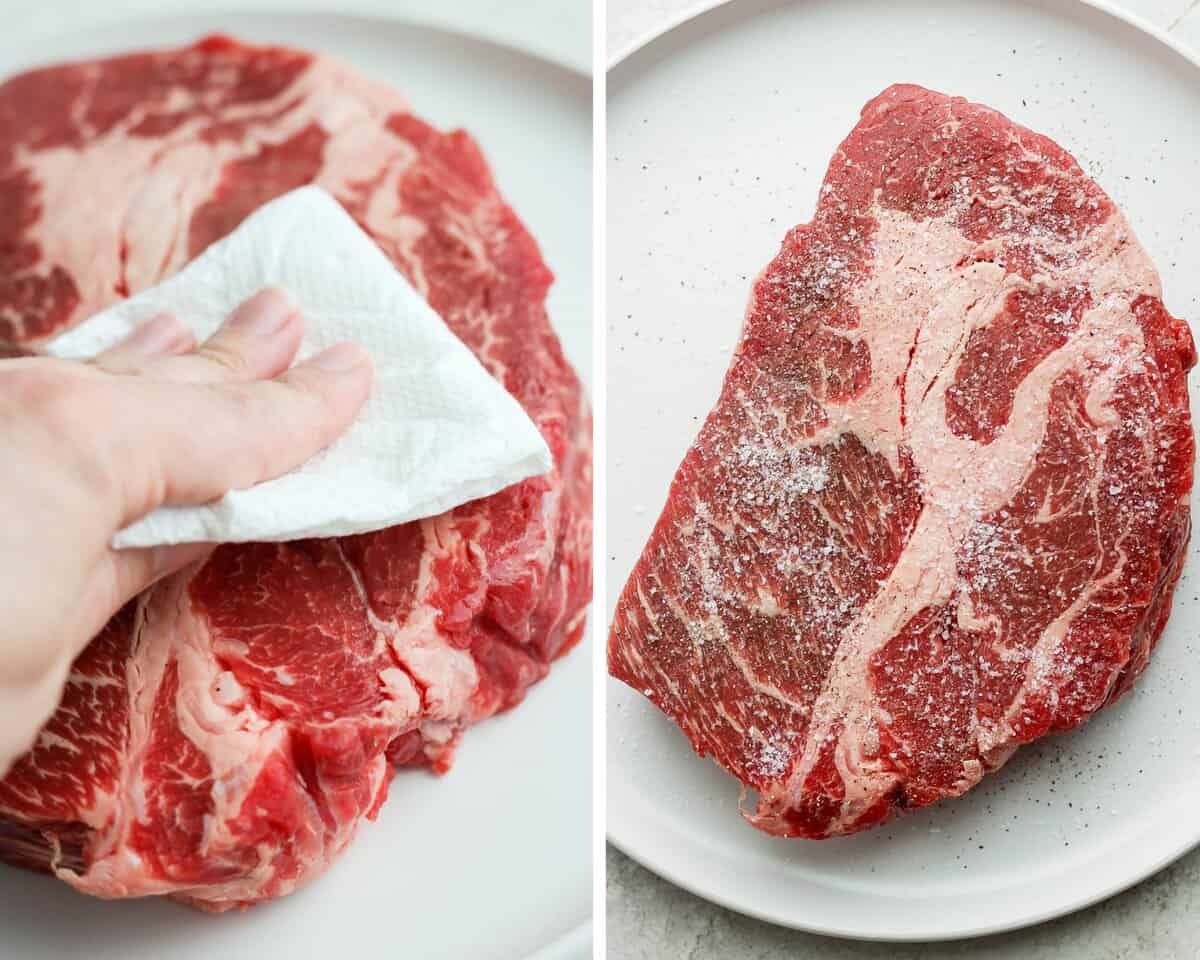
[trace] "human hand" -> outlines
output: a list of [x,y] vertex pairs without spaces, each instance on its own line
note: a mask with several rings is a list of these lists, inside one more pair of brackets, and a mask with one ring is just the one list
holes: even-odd
[[282,293],[267,288],[241,306],[212,338],[198,348],[188,329],[169,315],[152,320],[118,345],[86,364],[41,357],[0,360],[0,444],[4,466],[0,477],[0,776],[28,748],[57,706],[73,660],[120,606],[157,580],[206,556],[211,543],[115,551],[110,544],[115,532],[161,505],[199,504],[285,473],[331,442],[348,427],[370,390],[371,364],[360,347],[344,343],[288,370],[302,339],[303,320]]

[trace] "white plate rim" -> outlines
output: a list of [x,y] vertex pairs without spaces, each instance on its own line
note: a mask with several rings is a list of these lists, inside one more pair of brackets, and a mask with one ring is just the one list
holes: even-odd
[[[737,0],[700,0],[667,18],[659,25],[646,31],[625,44],[612,54],[606,66],[606,72],[613,70],[641,50],[689,22],[717,9],[737,2]],[[1143,17],[1110,0],[1072,0],[1076,4],[1091,8],[1125,23],[1166,45],[1196,67],[1200,69],[1200,55],[1165,30]]]
[[[405,30],[438,34],[451,38],[485,45],[569,74],[576,79],[590,80],[591,74],[581,66],[542,50],[530,48],[517,42],[471,31],[457,26],[404,16],[354,9],[330,9],[299,4],[293,9],[282,10],[263,5],[250,5],[226,11],[201,7],[188,12],[171,12],[165,9],[138,19],[142,25],[169,24],[203,19],[226,12],[240,19],[266,19],[279,16],[312,20],[329,19],[384,24]],[[30,32],[39,42],[52,42],[59,39],[74,39],[94,31],[114,30],[119,24],[119,19],[103,19],[64,30],[34,27]],[[7,77],[10,73],[4,65],[0,65],[0,77]]]
[[[606,838],[617,850],[671,883],[707,901],[758,920],[793,929],[843,939],[879,942],[937,942],[988,936],[1030,927],[1079,911],[1128,890],[1200,846],[1200,823],[1171,843],[1143,848],[1148,854],[1132,866],[1125,860],[1126,869],[1101,883],[1040,909],[992,923],[961,924],[952,918],[942,931],[878,930],[867,932],[857,927],[785,915],[764,909],[742,894],[738,884],[705,883],[693,866],[708,856],[695,848],[672,856],[662,854],[662,845],[646,844],[643,833],[628,820],[622,821],[607,807]],[[700,0],[619,48],[609,59],[605,72],[610,73],[628,60],[680,28],[720,8],[733,5],[739,0]],[[1168,32],[1139,15],[1110,0],[1070,0],[1074,3],[1116,20],[1162,44],[1200,72],[1200,55]],[[1191,820],[1187,799],[1180,794],[1167,804],[1170,812]],[[776,0],[776,7],[805,0]],[[719,868],[706,871],[708,876],[719,876]],[[691,860],[691,872],[684,866]],[[714,858],[712,867],[720,867]]]

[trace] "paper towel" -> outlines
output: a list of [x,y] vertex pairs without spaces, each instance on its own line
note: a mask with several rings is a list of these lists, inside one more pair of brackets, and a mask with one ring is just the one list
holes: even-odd
[[104,311],[48,344],[48,352],[61,357],[84,359],[110,347],[142,323],[165,311],[176,315],[202,340],[212,334],[236,306],[267,284],[285,289],[304,316],[305,332],[298,360],[343,340],[357,340],[370,354],[376,369],[371,393],[353,425],[340,439],[292,472],[200,507],[162,507],[116,534],[114,547],[137,547],[188,542],[272,541],[363,532],[437,514],[550,469],[552,461],[544,439],[514,398],[489,374],[334,199],[320,187],[298,189],[260,208],[229,236],[211,246],[176,276]]

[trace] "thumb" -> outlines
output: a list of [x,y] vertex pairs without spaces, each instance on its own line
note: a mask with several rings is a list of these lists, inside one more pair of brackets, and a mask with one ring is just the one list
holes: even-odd
[[69,651],[71,661],[80,654],[89,641],[100,632],[115,613],[133,598],[159,580],[207,558],[217,545],[212,543],[189,543],[185,544],[116,550],[108,545],[97,567],[97,575],[89,580],[88,589],[77,609],[78,627],[72,634],[77,640]]
[[107,608],[110,613],[159,580],[192,564],[206,559],[218,545],[211,543],[187,543],[183,544],[117,550],[109,548],[110,577],[112,605]]

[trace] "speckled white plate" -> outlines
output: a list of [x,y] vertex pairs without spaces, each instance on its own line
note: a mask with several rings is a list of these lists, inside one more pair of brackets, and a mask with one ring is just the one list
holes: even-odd
[[[325,876],[291,896],[244,912],[211,917],[160,899],[111,903],[83,897],[56,880],[0,865],[0,959],[53,960],[86,955],[89,959],[242,960],[400,956],[422,960],[582,960],[591,956],[592,850],[592,672],[590,640],[585,639],[516,710],[482,724],[465,737],[453,770],[442,779],[414,771],[397,776],[377,822],[363,824],[356,841]],[[322,14],[226,14],[167,19],[143,18],[59,36],[26,32],[16,20],[0,27],[0,74],[64,58],[186,42],[218,29],[253,41],[290,43],[333,55],[404,91],[420,115],[439,126],[469,128],[486,151],[502,189],[539,241],[557,277],[548,306],[567,355],[587,382],[591,372],[591,82],[582,73],[477,39],[391,20]]]
[[[677,464],[717,395],[753,277],[774,254],[787,227],[810,218],[825,165],[867,100],[893,81],[910,81],[987,103],[1063,144],[1122,206],[1163,275],[1166,302],[1176,315],[1200,319],[1200,69],[1164,35],[1106,9],[1070,0],[894,0],[736,0],[683,21],[622,55],[609,73],[608,559],[609,611],[654,522]],[[739,785],[712,763],[695,757],[683,736],[645,700],[611,679],[608,696],[608,820],[611,841],[648,867],[705,898],[769,921],[847,937],[908,940],[971,936],[1026,925],[1077,909],[1141,880],[1200,841],[1200,665],[1197,537],[1159,651],[1135,691],[1074,735],[1047,739],[1027,749],[965,798],[915,813],[861,836],[819,842],[772,839],[747,826],[737,814]]]

